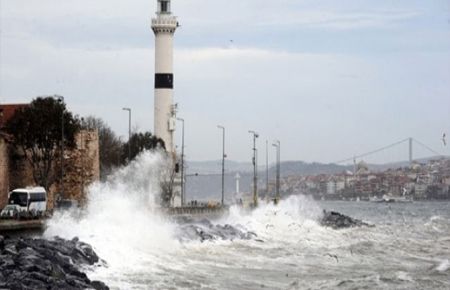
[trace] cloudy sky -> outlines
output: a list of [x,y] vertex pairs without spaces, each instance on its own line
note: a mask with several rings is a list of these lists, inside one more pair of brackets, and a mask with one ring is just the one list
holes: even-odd
[[[378,148],[410,136],[414,137],[440,152],[450,154],[450,148],[443,146],[440,140],[443,132],[450,133],[450,5],[448,0],[374,0],[370,1],[356,0],[232,0],[222,1],[200,0],[173,0],[172,9],[182,25],[175,35],[175,98],[180,107],[179,116],[186,120],[186,153],[190,160],[220,159],[221,153],[221,132],[216,128],[219,123],[227,128],[227,153],[231,160],[250,161],[252,142],[248,129],[260,132],[259,147],[263,152],[266,140],[280,139],[282,143],[282,159],[331,162]],[[127,132],[127,113],[120,109],[125,106],[133,109],[133,127],[142,130],[153,130],[154,37],[149,25],[156,6],[156,0],[38,0],[0,0],[0,103],[28,102],[39,95],[59,94],[64,95],[70,109],[81,116],[94,115],[102,118],[125,140]],[[406,146],[375,156],[370,161],[388,161],[407,158]],[[417,148],[416,156],[427,155]]]

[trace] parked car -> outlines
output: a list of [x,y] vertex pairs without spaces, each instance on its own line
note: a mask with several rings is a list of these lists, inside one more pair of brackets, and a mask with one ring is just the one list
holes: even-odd
[[0,218],[5,219],[9,219],[18,218],[19,211],[17,206],[16,205],[8,204],[0,213]]

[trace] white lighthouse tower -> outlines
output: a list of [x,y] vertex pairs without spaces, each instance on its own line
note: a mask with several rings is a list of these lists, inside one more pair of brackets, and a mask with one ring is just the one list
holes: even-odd
[[173,103],[173,88],[174,84],[173,69],[173,38],[175,31],[178,26],[177,18],[171,14],[171,0],[157,0],[157,8],[156,17],[152,19],[152,29],[155,35],[155,88],[154,111],[154,134],[159,137],[165,142],[166,150],[171,153],[175,153],[173,138],[175,129],[176,113],[176,108]]
[[[157,8],[156,17],[152,19],[152,29],[155,35],[155,76],[154,83],[155,87],[154,100],[154,134],[164,141],[167,152],[176,160],[176,153],[174,145],[174,135],[176,119],[176,107],[173,102],[173,89],[174,85],[173,66],[173,40],[174,34],[178,26],[177,18],[171,14],[171,0],[157,0]],[[173,181],[171,205],[175,207],[182,205],[181,198],[181,177],[178,173]]]

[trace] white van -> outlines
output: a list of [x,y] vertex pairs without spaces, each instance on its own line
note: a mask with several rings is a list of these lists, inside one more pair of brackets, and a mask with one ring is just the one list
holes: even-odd
[[47,194],[46,190],[42,187],[33,187],[35,188],[17,189],[11,191],[8,195],[8,204],[5,208],[0,214],[0,216],[5,217],[20,217],[35,218],[40,217],[44,215],[47,209]]

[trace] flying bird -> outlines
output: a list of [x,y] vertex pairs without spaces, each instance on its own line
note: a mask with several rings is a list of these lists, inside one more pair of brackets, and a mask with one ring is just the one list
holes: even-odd
[[445,147],[447,145],[446,138],[446,134],[444,133],[442,137],[442,141]]

